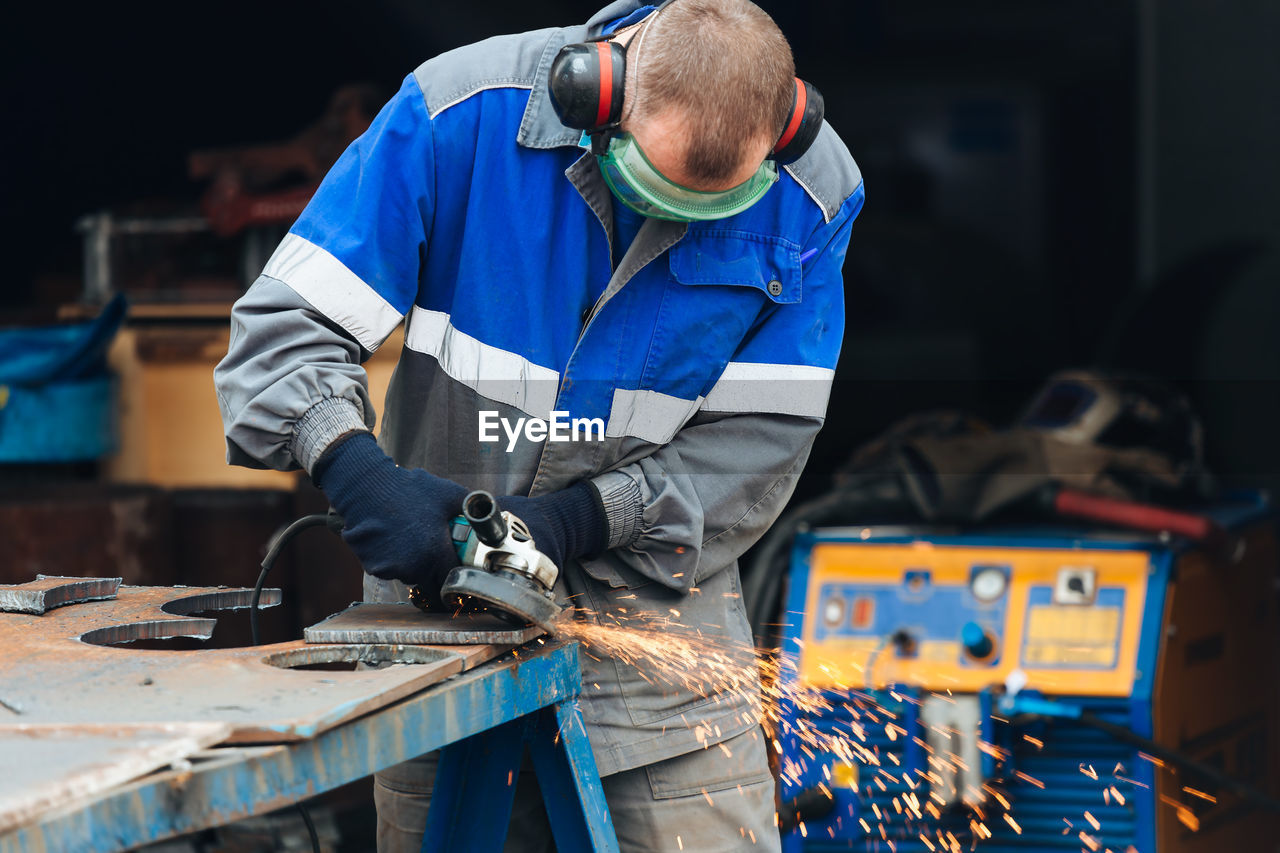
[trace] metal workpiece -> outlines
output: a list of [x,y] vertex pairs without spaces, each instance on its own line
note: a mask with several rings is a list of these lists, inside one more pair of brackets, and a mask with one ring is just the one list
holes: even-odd
[[[618,850],[576,701],[580,680],[576,645],[548,641],[489,662],[416,695],[299,742],[273,746],[203,750],[191,756],[184,764],[89,798],[74,808],[47,812],[38,819],[0,836],[0,853],[34,850],[75,850],[90,853],[120,850],[269,812],[449,744],[442,756],[442,772],[457,771],[469,755],[494,754],[496,746],[515,744],[506,753],[505,763],[519,762],[521,741],[527,742],[544,789],[558,792],[547,803],[559,850]],[[426,841],[429,849],[499,850],[512,795],[507,766],[500,761],[491,767],[471,767],[458,784],[463,802],[443,796],[434,801]],[[446,843],[458,833],[467,839],[460,847]],[[491,835],[498,838],[496,846],[484,843]]]
[[424,613],[412,604],[359,602],[303,631],[307,643],[362,643],[448,645],[494,644],[513,645],[526,643],[544,633],[536,626],[517,627],[489,613]]
[[55,608],[88,601],[114,598],[122,580],[121,578],[82,578],[41,575],[33,581],[17,585],[0,585],[0,612],[23,613],[38,615]]

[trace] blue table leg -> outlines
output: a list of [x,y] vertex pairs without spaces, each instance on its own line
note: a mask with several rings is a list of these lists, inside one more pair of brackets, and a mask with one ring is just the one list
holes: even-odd
[[577,701],[569,701],[545,708],[445,747],[441,754],[421,853],[501,851],[508,828],[516,782],[526,742],[559,853],[618,853],[619,848]]
[[559,853],[617,853],[619,848],[611,818],[603,796],[601,781],[593,758],[580,711],[574,699],[541,710],[531,733],[529,745],[532,761]]
[[466,853],[470,851],[500,851],[506,837],[528,724],[527,718],[522,717],[447,746],[441,752],[430,805],[427,827],[423,837],[422,853]]

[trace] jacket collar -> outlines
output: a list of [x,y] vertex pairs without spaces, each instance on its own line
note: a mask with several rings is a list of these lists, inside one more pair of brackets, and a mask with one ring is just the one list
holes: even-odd
[[599,34],[609,22],[625,17],[645,5],[651,5],[639,0],[615,0],[598,12],[587,22],[586,26],[592,37]]
[[566,44],[583,41],[598,36],[608,23],[628,15],[647,4],[642,0],[615,0],[590,18],[585,26],[553,30],[538,63],[529,100],[517,136],[518,144],[531,148],[543,149],[564,146],[577,146],[582,132],[561,124],[551,103],[548,82],[551,63],[560,49]]

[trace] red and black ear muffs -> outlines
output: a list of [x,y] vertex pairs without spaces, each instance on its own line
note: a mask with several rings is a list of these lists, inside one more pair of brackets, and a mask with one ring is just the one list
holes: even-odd
[[[593,139],[617,127],[622,117],[625,86],[626,49],[610,40],[564,45],[552,62],[548,83],[552,105],[561,123],[568,127],[586,131]],[[791,114],[769,157],[782,165],[793,162],[805,153],[817,137],[823,123],[824,101],[819,91],[808,82],[796,78]]]
[[625,87],[626,48],[607,39],[584,43],[570,44],[563,47],[552,62],[548,83],[553,107],[562,124],[594,134],[616,127],[621,120]]
[[795,81],[795,89],[791,111],[782,133],[769,156],[781,165],[789,164],[800,158],[810,147],[816,139],[822,127],[824,115],[824,99],[820,92],[811,84],[797,77]]

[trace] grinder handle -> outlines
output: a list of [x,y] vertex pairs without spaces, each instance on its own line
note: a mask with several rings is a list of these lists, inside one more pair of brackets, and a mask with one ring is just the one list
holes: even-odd
[[476,490],[469,493],[463,501],[463,515],[474,531],[479,541],[490,547],[498,547],[505,541],[508,531],[507,524],[498,507],[494,496],[487,491]]

